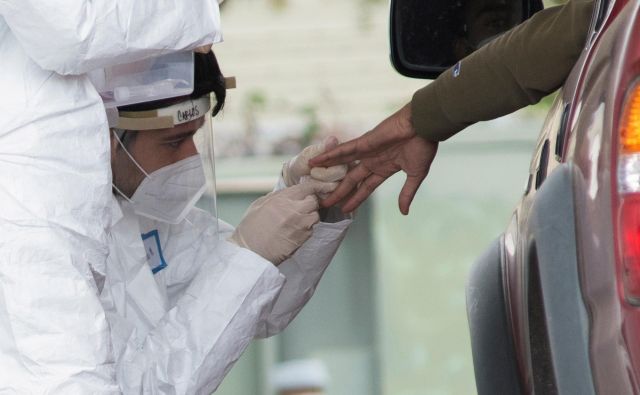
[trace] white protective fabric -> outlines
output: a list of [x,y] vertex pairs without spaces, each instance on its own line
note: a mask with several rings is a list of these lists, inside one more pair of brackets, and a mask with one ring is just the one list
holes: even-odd
[[241,247],[250,249],[277,266],[289,257],[305,241],[310,237],[313,231],[313,226],[320,221],[318,194],[327,194],[336,189],[337,183],[326,183],[314,180],[285,189],[270,193],[255,200],[249,207],[229,240]]
[[120,0],[100,1],[78,0],[0,0],[0,393],[34,393],[93,394],[118,393],[109,327],[98,295],[108,249],[105,228],[110,222],[111,183],[109,161],[109,136],[104,108],[98,94],[83,73],[91,69],[195,47],[220,40],[218,5],[210,0]]
[[124,393],[208,394],[216,389],[226,374],[253,338],[270,336],[284,329],[310,298],[345,234],[351,220],[317,224],[310,239],[301,246],[292,257],[277,267],[253,252],[226,241],[234,228],[220,221],[220,241],[215,235],[215,219],[200,209],[193,209],[181,224],[173,225],[137,216],[127,201],[114,198],[114,206],[123,208],[111,230],[110,251],[105,285],[101,297],[111,326],[120,384]]
[[[145,176],[133,195],[129,200],[137,214],[161,221],[176,224],[182,221],[207,189],[207,183],[202,162],[201,155],[197,154],[161,168]],[[140,166],[140,171],[144,171]]]

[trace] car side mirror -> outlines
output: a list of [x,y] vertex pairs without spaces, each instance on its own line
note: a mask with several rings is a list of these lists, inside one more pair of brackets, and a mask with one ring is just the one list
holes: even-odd
[[400,74],[416,78],[433,79],[463,58],[513,27],[524,21],[543,8],[542,0],[391,0],[390,17],[391,60],[394,67]]

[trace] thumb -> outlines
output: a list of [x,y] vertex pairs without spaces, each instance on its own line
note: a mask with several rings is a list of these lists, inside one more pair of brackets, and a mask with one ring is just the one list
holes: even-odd
[[323,142],[323,148],[322,152],[325,152],[330,150],[338,146],[340,144],[339,143],[338,139],[334,136],[328,136]]
[[318,167],[312,168],[310,172],[310,176],[314,179],[325,182],[334,182],[342,180],[345,177],[348,170],[348,165],[336,165],[328,168],[322,167]]
[[336,143],[333,142],[330,137],[323,141],[312,145],[310,145],[304,148],[301,153],[294,158],[294,162],[296,163],[299,168],[300,175],[308,175],[311,167],[308,162],[313,158],[324,152],[330,147],[337,145],[337,139],[333,138]]
[[334,182],[324,182],[316,180],[310,179],[310,180],[299,184],[290,188],[292,189],[292,193],[296,198],[301,199],[313,194],[317,195],[320,194],[325,194],[333,192],[337,188],[338,184]]
[[319,143],[310,146],[305,149],[305,156],[306,162],[313,158],[323,153],[336,147],[339,143],[337,138],[333,136],[329,136]]

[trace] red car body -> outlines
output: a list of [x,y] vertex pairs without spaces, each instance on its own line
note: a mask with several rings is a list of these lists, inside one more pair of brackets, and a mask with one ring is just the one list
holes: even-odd
[[635,295],[640,288],[640,265],[634,254],[640,255],[640,202],[638,191],[630,193],[620,189],[640,187],[640,178],[636,178],[622,148],[623,129],[629,122],[629,109],[640,78],[640,0],[598,0],[596,4],[587,43],[581,57],[568,77],[546,119],[531,163],[527,188],[505,232],[474,265],[467,285],[467,304],[478,394],[640,394],[640,305]]

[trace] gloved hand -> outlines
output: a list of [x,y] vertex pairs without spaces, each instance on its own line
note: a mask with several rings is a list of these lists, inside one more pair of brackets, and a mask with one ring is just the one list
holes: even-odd
[[310,168],[308,164],[309,160],[320,154],[337,146],[339,141],[332,136],[327,138],[321,143],[306,147],[302,152],[284,164],[282,172],[283,178],[287,186],[297,185],[300,181],[302,177],[310,175],[313,179],[326,182],[335,182],[341,180],[346,174],[348,169],[347,165],[340,165],[328,167],[320,167]]
[[301,184],[274,192],[268,194],[258,199],[250,206],[229,240],[239,246],[250,250],[275,264],[276,266],[288,258],[311,236],[313,225],[320,221],[318,211],[319,206],[317,194],[331,193],[338,184],[322,182],[315,180],[310,180]]

